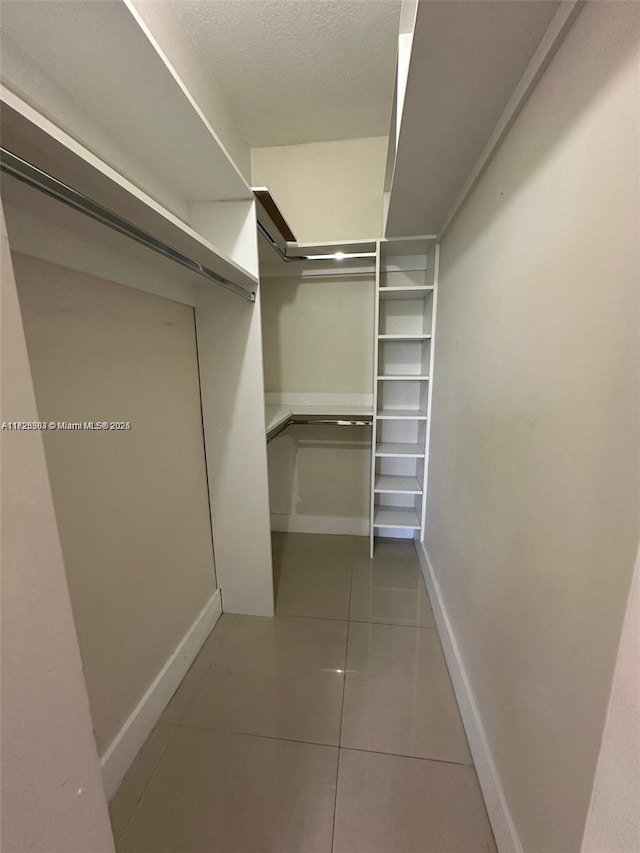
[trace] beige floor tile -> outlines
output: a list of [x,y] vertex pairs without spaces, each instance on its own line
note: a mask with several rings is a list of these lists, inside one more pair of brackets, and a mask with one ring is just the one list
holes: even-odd
[[276,596],[276,615],[284,615],[347,620],[349,615],[349,605],[352,558],[329,555],[320,556],[301,553],[292,553],[280,558]]
[[159,723],[154,729],[135,759],[123,781],[109,804],[109,809],[114,837],[120,837],[131,817],[147,785],[152,774],[167,748],[171,739],[177,730],[177,726]]
[[296,553],[303,553],[321,556],[329,555],[350,557],[359,556],[367,556],[369,544],[368,537],[364,536],[331,535],[315,534],[284,533],[272,532],[272,548],[274,555],[286,555]]
[[346,622],[286,617],[270,619],[237,616],[231,638],[221,647],[187,711],[183,721],[188,725],[333,745],[337,745],[339,737],[347,627]]
[[473,767],[341,749],[333,853],[495,853],[496,848]]
[[435,623],[421,573],[417,563],[407,559],[401,559],[385,556],[372,559],[360,558],[354,560],[352,574],[350,621],[373,622],[435,628]]
[[385,538],[382,539],[376,538],[375,542],[374,559],[384,560],[385,559],[407,559],[419,566],[418,558],[413,540],[405,540]]
[[231,614],[222,614],[176,692],[165,709],[161,717],[161,722],[168,723],[181,723],[188,706],[213,662],[216,652],[229,637],[236,617]]
[[357,623],[350,623],[341,743],[343,747],[470,764],[471,759],[452,687],[436,631],[430,629]]
[[156,771],[118,846],[119,853],[271,853],[330,853],[338,750],[334,748],[181,727]]

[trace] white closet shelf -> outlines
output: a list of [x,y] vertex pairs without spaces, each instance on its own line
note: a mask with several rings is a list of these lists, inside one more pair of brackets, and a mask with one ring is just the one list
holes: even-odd
[[78,0],[72,3],[39,3],[35,12],[29,3],[6,4],[2,24],[8,50],[3,49],[3,78],[8,87],[45,114],[58,116],[59,126],[69,128],[78,141],[153,195],[151,184],[167,184],[188,203],[234,200],[253,201],[252,191],[197,102],[131,1],[97,3],[90,0]]
[[382,409],[377,412],[377,419],[396,420],[427,420],[427,414],[425,410],[413,409]]
[[378,375],[377,379],[380,381],[429,381],[429,376],[425,374],[416,375],[412,374],[392,375],[386,374],[388,375]]
[[381,300],[396,299],[416,299],[425,298],[434,291],[434,286],[416,286],[396,287],[390,286],[388,287],[380,287],[379,294]]
[[250,291],[256,291],[258,279],[138,187],[5,87],[0,85],[0,114],[3,132],[3,145],[18,156],[123,218],[134,225],[216,273]]
[[381,334],[377,336],[379,341],[416,341],[431,339],[431,334]]
[[400,457],[421,458],[425,458],[425,451],[424,447],[416,443],[383,442],[376,445],[375,455],[378,457]]
[[375,482],[375,493],[422,495],[423,490],[417,478],[411,476],[389,475],[377,475]]
[[374,506],[374,520],[373,524],[374,528],[382,528],[389,527],[401,529],[418,530],[421,528],[420,519],[416,511],[409,508],[388,507]]

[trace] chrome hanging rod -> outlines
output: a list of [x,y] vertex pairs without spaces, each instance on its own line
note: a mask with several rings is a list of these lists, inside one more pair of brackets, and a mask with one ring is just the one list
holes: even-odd
[[251,302],[255,302],[255,292],[250,292],[161,241],[112,211],[46,173],[2,147],[0,151],[0,169],[13,177],[99,222],[208,280]]
[[257,224],[260,232],[278,255],[282,261],[287,263],[291,262],[333,260],[337,260],[335,261],[365,258],[376,258],[376,252],[362,252],[350,253],[338,252],[331,254],[305,255],[288,255],[271,236],[262,223],[258,220]]
[[372,426],[373,415],[355,416],[349,417],[348,415],[340,416],[331,416],[313,415],[309,416],[297,415],[291,415],[287,420],[275,427],[267,433],[266,439],[268,443],[280,434],[290,426],[295,425],[317,425],[360,426]]

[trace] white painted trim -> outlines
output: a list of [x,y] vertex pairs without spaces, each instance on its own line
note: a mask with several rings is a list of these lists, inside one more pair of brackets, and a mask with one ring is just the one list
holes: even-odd
[[431,334],[429,365],[428,374],[430,378],[428,389],[427,412],[427,420],[425,432],[425,452],[423,474],[423,489],[420,540],[424,539],[426,527],[426,516],[428,493],[428,478],[432,417],[432,405],[434,386],[436,331],[438,294],[440,245],[438,242],[435,247],[434,275],[432,307]]
[[367,536],[369,532],[369,519],[365,517],[340,517],[283,514],[273,513],[271,517],[271,530],[277,532],[346,535]]
[[381,261],[381,244],[379,240],[376,251],[374,306],[373,351],[374,355],[372,381],[372,410],[374,414],[371,441],[370,477],[369,484],[370,496],[369,519],[369,557],[373,559],[374,553],[376,532],[373,524],[375,509],[375,492],[376,454],[378,427],[378,420],[375,415],[378,409],[378,389],[379,351],[378,341],[380,317],[380,293]]
[[416,549],[430,599],[440,639],[456,696],[485,803],[496,841],[499,853],[523,853],[523,848],[509,810],[502,784],[488,743],[481,717],[443,597],[424,543],[416,541]]
[[556,12],[498,121],[479,157],[466,180],[460,193],[449,210],[439,235],[441,240],[489,163],[494,154],[559,47],[586,0],[562,0]]
[[218,588],[197,617],[101,758],[103,782],[107,799],[112,798],[134,759],[159,719],[166,706],[222,613],[221,594]]

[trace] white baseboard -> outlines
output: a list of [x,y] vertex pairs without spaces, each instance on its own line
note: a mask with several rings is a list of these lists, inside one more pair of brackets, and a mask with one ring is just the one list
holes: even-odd
[[369,532],[369,519],[356,517],[340,517],[301,515],[278,514],[274,513],[271,517],[271,530],[278,532],[326,534],[367,536]]
[[101,758],[102,774],[106,797],[109,801],[114,795],[131,764],[159,719],[169,701],[190,667],[193,661],[222,613],[220,589],[214,593],[169,658]]
[[502,853],[523,853],[523,848],[509,810],[504,792],[486,736],[481,718],[456,639],[428,553],[423,543],[416,541],[416,548],[430,598],[434,615],[475,766],[498,849]]

